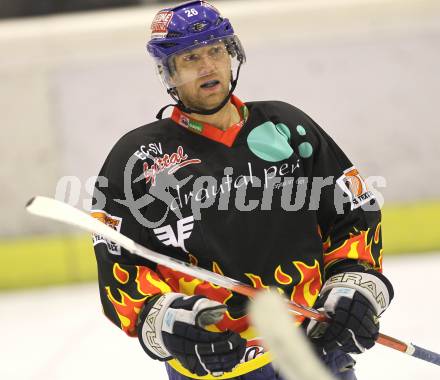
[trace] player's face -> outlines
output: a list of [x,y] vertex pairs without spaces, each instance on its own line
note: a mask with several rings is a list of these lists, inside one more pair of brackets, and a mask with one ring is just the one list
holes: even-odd
[[217,42],[210,45],[187,51],[174,57],[174,63],[175,71],[174,76],[177,82],[182,84],[175,86],[180,98],[187,107],[198,109],[208,109],[213,108],[220,104],[227,95],[229,91],[229,86],[231,78],[231,62],[230,57],[223,42]]

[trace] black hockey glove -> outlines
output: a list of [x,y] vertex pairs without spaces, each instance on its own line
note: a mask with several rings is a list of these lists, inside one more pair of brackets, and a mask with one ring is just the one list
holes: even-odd
[[141,345],[150,357],[163,361],[175,358],[186,368],[191,372],[200,376],[210,374],[214,376],[220,376],[225,372],[231,371],[240,361],[244,355],[246,342],[236,332],[228,331],[219,333],[205,330],[205,326],[219,322],[223,317],[226,306],[218,302],[210,300],[202,296],[188,296],[178,293],[168,293],[154,297],[145,304],[139,316],[138,323],[138,335]]
[[380,273],[373,271],[367,272],[347,272],[335,275],[328,279],[321,290],[321,294],[313,307],[323,312],[331,319],[329,323],[321,323],[311,320],[307,327],[307,334],[311,339],[324,354],[333,350],[339,349],[347,353],[361,353],[370,348],[374,345],[379,333],[379,317],[388,306],[393,296],[393,291],[390,282]]

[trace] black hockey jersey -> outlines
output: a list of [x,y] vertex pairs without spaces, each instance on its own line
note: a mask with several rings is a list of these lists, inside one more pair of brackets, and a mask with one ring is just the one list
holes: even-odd
[[[133,130],[120,139],[105,161],[96,185],[92,215],[141,244],[156,251],[194,264],[260,288],[275,286],[292,300],[312,307],[330,271],[337,272],[339,262],[353,260],[380,271],[382,258],[380,213],[374,196],[357,170],[333,140],[310,118],[300,110],[286,103],[275,101],[243,103],[233,95],[231,100],[241,114],[241,122],[224,131],[193,119],[175,107],[171,117]],[[129,335],[134,336],[137,316],[145,300],[157,293],[172,291],[190,294],[201,294],[228,305],[226,316],[212,331],[233,329],[249,340],[245,362],[225,378],[248,372],[265,364],[269,361],[245,315],[245,298],[224,289],[134,256],[99,236],[94,236],[101,298],[105,315]],[[197,378],[174,361],[172,365],[187,376]]]

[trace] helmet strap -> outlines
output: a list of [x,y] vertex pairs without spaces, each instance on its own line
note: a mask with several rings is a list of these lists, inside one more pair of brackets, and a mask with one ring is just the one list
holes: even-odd
[[228,94],[219,105],[214,108],[210,109],[193,109],[184,105],[184,104],[179,97],[174,87],[167,90],[168,94],[176,101],[176,104],[169,104],[161,108],[156,116],[157,119],[162,119],[164,111],[170,106],[174,106],[178,108],[183,112],[188,114],[192,113],[196,113],[202,115],[211,115],[216,113],[224,107],[230,99],[235,89],[237,84],[242,63],[242,61],[240,61],[237,71],[236,78],[231,81],[231,88]]

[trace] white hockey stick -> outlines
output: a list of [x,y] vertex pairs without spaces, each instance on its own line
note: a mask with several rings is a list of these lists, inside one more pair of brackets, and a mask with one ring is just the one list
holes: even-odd
[[[100,235],[111,241],[116,243],[130,252],[151,261],[202,280],[207,281],[248,297],[254,297],[258,290],[248,285],[234,279],[227,277],[170,257],[157,253],[142,246],[87,214],[65,203],[49,198],[40,196],[36,196],[27,202],[26,209],[32,214],[70,224],[92,233]],[[440,354],[433,352],[410,343],[409,344],[384,334],[380,334],[376,342],[420,359],[440,366]],[[324,315],[311,308],[300,305],[292,301],[288,301],[286,304],[290,311],[298,315],[324,322],[328,320]]]
[[[255,288],[236,280],[207,270],[153,251],[138,244],[129,238],[125,236],[84,212],[69,205],[51,198],[37,196],[28,201],[26,207],[27,211],[32,214],[70,224],[95,234],[100,235],[108,240],[116,243],[131,253],[172,269],[236,292],[249,297],[253,297],[257,291]],[[298,315],[303,315],[307,317],[322,321],[326,321],[326,317],[315,310],[292,302],[288,303],[290,310]]]
[[279,370],[284,379],[289,380],[334,380],[319,358],[315,354],[306,338],[299,329],[293,327],[294,321],[286,305],[285,298],[275,291],[259,292],[249,304],[249,315],[253,325],[261,335],[265,345],[271,353],[275,367]]

